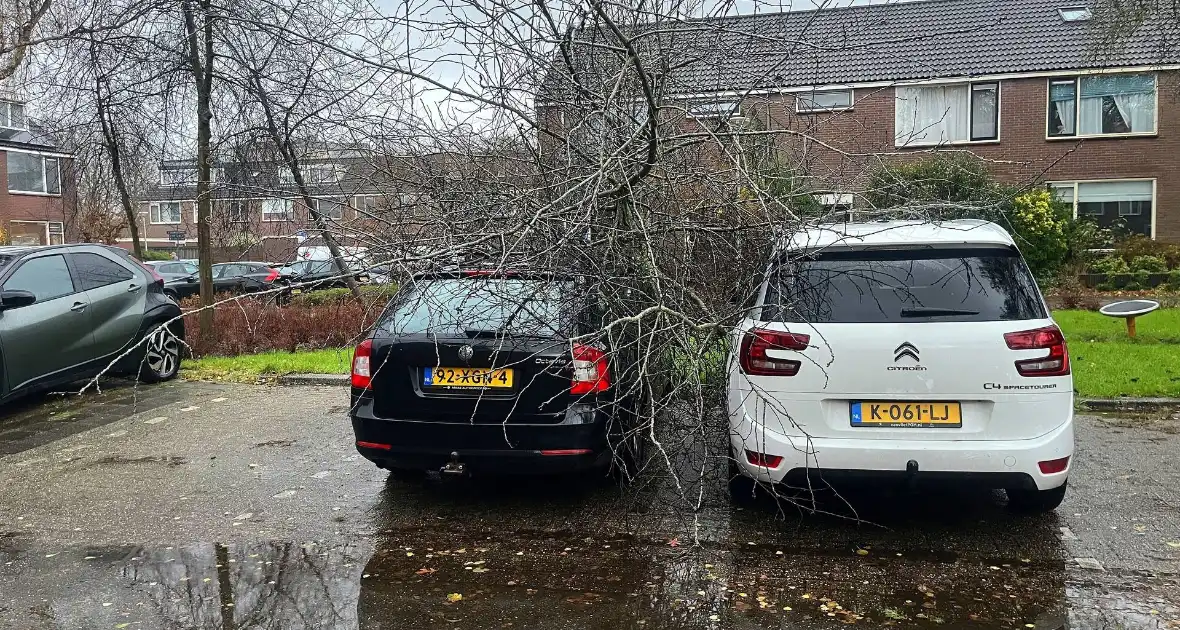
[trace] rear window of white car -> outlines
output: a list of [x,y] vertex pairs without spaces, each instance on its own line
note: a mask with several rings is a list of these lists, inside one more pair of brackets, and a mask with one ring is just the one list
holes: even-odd
[[1039,291],[1023,259],[1012,248],[912,248],[823,252],[815,254],[790,253],[779,261],[771,275],[762,309],[762,320],[767,321],[822,323],[900,323],[922,321],[1005,321],[1043,319],[1047,316]]

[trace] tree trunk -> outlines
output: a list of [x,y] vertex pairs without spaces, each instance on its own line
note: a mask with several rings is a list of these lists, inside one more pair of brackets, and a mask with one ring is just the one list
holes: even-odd
[[143,244],[140,238],[136,210],[127,186],[122,163],[122,154],[119,142],[118,133],[110,113],[109,105],[103,92],[103,78],[101,74],[96,42],[91,41],[90,46],[91,61],[95,75],[95,85],[96,107],[106,150],[111,162],[112,174],[124,213],[127,220],[135,256],[140,260],[144,260]]
[[362,297],[355,277],[351,274],[335,238],[331,233],[323,217],[313,206],[313,201],[302,174],[298,154],[288,135],[281,134],[275,119],[271,101],[258,73],[254,72],[252,76],[252,88],[265,114],[268,134],[279,150],[282,158],[290,170],[300,196],[309,210],[310,215],[321,237],[324,241],[337,267],[343,275],[342,279],[354,298],[358,300]]
[[198,178],[196,191],[197,203],[198,262],[202,308],[199,314],[200,337],[204,347],[209,347],[213,341],[213,298],[211,232],[210,228],[211,210],[210,183],[212,151],[211,114],[211,97],[213,69],[213,16],[210,0],[199,0],[201,22],[199,31],[192,0],[185,0],[182,5],[187,30],[189,65],[194,77],[197,101],[197,144]]

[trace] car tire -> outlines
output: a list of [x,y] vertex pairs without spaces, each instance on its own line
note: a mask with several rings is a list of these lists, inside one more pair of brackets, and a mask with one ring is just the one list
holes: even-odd
[[171,299],[176,302],[179,302],[180,298],[177,292],[173,290],[169,289],[165,289],[163,292],[165,296]]
[[1024,514],[1043,514],[1054,511],[1063,501],[1067,488],[1067,483],[1059,487],[1043,491],[1032,488],[1014,488],[1005,490],[1008,497],[1008,508],[1014,512]]
[[728,479],[727,484],[731,502],[736,505],[743,507],[753,506],[757,502],[762,491],[757,481],[743,474],[737,464],[731,447],[727,469]]
[[181,341],[167,330],[164,326],[160,325],[153,328],[146,336],[144,357],[141,363],[139,374],[139,381],[147,383],[155,383],[170,380],[176,376],[180,368]]
[[[617,482],[621,484],[628,484],[635,480],[646,464],[648,435],[646,431],[632,422],[625,424],[617,422],[612,422],[608,444],[611,451],[610,476]],[[632,417],[632,412],[626,410],[625,414]]]

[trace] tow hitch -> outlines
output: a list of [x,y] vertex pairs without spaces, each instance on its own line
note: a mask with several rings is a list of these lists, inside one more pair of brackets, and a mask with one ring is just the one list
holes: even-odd
[[459,461],[459,454],[453,451],[450,455],[450,461],[440,469],[440,475],[444,478],[457,478],[465,475],[465,465]]

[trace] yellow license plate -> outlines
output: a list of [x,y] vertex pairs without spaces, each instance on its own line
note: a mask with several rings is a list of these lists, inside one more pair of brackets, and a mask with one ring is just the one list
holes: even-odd
[[859,401],[850,403],[851,426],[912,427],[937,426],[944,427],[962,427],[961,404],[958,402],[900,402],[878,401]]
[[292,295],[297,295],[302,293],[302,289],[296,288],[290,291]]
[[513,369],[461,368],[437,367],[424,369],[423,378],[423,385],[430,387],[512,388],[513,384]]

